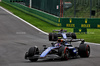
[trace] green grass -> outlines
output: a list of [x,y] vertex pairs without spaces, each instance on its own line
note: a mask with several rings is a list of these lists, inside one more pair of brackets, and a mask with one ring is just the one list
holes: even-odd
[[[60,29],[63,27],[56,27],[41,20],[35,17],[29,15],[25,13],[23,13],[23,12],[11,7],[12,6],[7,5],[3,3],[0,3],[0,7],[1,6],[5,8],[14,14],[25,20],[35,26],[44,31],[50,33],[48,32],[52,32],[52,30],[56,29]],[[81,38],[86,40],[88,42],[100,43],[100,29],[88,29],[88,34],[77,34],[77,38]],[[65,29],[69,32],[73,32],[73,28],[62,28]]]

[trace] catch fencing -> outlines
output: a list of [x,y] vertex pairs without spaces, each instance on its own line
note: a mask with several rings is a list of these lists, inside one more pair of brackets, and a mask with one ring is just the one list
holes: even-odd
[[72,17],[81,18],[100,18],[100,0],[64,0],[64,5],[65,3],[64,8],[64,17],[68,17],[69,19],[69,17],[74,18]]
[[[10,6],[20,10],[20,11],[24,12],[28,14],[36,17],[47,22],[56,26],[62,27],[73,28],[95,28],[100,29],[100,19],[98,18],[71,18],[73,17],[69,18],[65,18],[57,17],[53,15],[47,13],[39,10],[37,9],[27,7],[24,5],[22,5],[16,2],[11,2],[8,0],[3,0],[3,3],[10,5]],[[71,2],[67,2],[65,3],[69,3]],[[66,8],[70,8],[68,7],[66,6]],[[70,3],[69,6],[71,7]]]

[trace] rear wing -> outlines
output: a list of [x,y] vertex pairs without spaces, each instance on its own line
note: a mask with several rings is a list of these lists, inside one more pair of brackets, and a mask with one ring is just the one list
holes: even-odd
[[64,39],[65,41],[70,42],[76,42],[81,41],[81,44],[84,44],[85,40],[83,39]]
[[62,42],[62,44],[67,43],[65,42],[70,42],[71,45],[71,42],[76,42],[81,41],[81,44],[84,44],[85,40],[83,39],[61,39],[56,42],[53,42],[51,43],[53,47],[55,43],[56,44],[58,42]]
[[[61,30],[53,30],[53,32],[61,32]],[[67,32],[67,30],[63,30],[62,32]]]

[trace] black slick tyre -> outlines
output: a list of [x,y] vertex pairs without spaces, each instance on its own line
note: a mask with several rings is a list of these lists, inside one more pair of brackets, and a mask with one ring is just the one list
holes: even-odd
[[80,44],[79,49],[79,53],[80,57],[89,57],[90,55],[90,46],[86,44]]
[[32,62],[35,62],[39,59],[28,59]]
[[69,58],[69,52],[67,48],[68,47],[62,47],[59,49],[59,53],[58,51],[60,58],[61,56],[61,60],[68,60]]
[[57,41],[58,39],[58,35],[55,33],[49,33],[49,41]]
[[72,39],[76,39],[77,38],[75,33],[71,33],[71,35]]
[[[31,47],[28,52],[28,56],[31,57],[32,57],[36,54],[39,54],[39,49],[35,47]],[[38,58],[33,58],[29,59],[31,62],[34,62],[38,60]]]
[[71,37],[71,33],[67,33],[66,35],[67,37]]
[[58,39],[58,37],[56,33],[54,33],[52,39],[53,37],[53,41],[57,41]]
[[52,41],[52,33],[49,33],[49,41]]
[[28,52],[26,52],[25,54],[25,58],[26,60],[28,56]]
[[36,48],[35,47],[31,47],[28,52],[28,56],[30,57],[34,56],[34,55],[36,52]]

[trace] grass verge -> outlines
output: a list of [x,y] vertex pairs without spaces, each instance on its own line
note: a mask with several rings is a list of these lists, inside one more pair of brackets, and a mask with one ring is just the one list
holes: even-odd
[[[23,11],[20,11],[12,7],[1,2],[0,5],[1,6],[5,8],[14,14],[25,20],[35,26],[44,31],[50,33],[48,32],[52,32],[52,30],[56,29],[60,29],[63,27],[56,27],[41,20],[35,17],[34,17],[22,12]],[[86,42],[89,42],[100,43],[100,29],[88,29],[88,34],[77,34],[77,38],[81,38],[86,40]],[[73,28],[62,28],[65,29],[69,32],[73,32]]]

